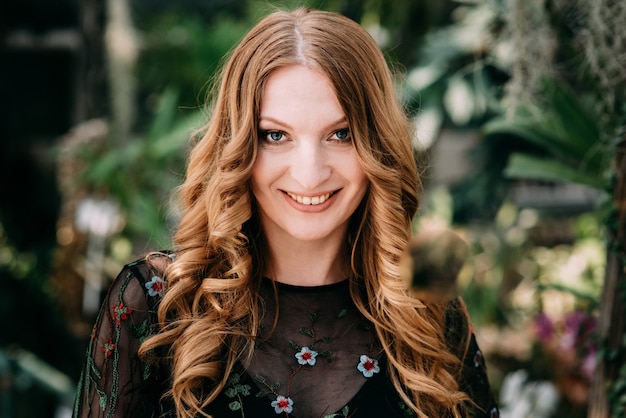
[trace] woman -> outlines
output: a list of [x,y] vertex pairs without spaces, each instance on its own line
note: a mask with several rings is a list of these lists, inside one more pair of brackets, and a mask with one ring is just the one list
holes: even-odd
[[154,254],[127,266],[112,285],[94,331],[76,402],[75,416],[152,417],[162,416],[267,417],[400,417],[493,416],[497,414],[481,358],[460,303],[426,305],[410,295],[402,276],[400,262],[410,237],[411,223],[418,206],[419,177],[411,147],[411,127],[396,97],[392,78],[383,56],[371,37],[353,21],[333,13],[301,9],[291,12],[275,12],[258,23],[241,41],[224,67],[211,118],[190,155],[186,179],[179,192],[182,217],[175,236],[175,253]]

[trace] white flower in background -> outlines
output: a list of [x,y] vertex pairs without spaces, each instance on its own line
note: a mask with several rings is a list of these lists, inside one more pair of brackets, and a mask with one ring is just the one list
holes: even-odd
[[500,400],[500,413],[502,418],[550,418],[555,411],[559,401],[559,395],[554,385],[547,381],[528,381],[528,373],[524,370],[519,370],[510,374],[505,377],[501,387]]

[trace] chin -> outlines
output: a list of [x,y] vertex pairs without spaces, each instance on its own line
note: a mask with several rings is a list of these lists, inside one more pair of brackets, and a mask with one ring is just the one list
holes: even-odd
[[291,237],[296,240],[301,241],[315,241],[327,239],[334,237],[336,237],[336,231],[330,231],[314,226],[310,228],[298,228],[288,232]]
[[300,241],[306,242],[307,241],[316,241],[321,240],[328,237],[330,235],[325,234],[321,234],[317,231],[316,231],[309,234],[300,232],[296,234],[291,234],[292,237],[297,240]]

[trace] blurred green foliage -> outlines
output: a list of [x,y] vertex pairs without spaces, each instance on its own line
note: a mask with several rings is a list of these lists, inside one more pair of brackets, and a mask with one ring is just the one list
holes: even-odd
[[260,18],[276,8],[294,8],[302,5],[343,13],[368,28],[379,41],[389,57],[389,62],[403,73],[405,68],[420,57],[419,45],[429,29],[447,21],[452,2],[417,2],[405,0],[393,3],[381,1],[357,2],[347,0],[315,1],[281,1],[270,3],[258,1],[241,1],[222,9],[200,10],[186,9],[177,4],[155,9],[136,6],[134,18],[139,39],[140,51],[136,72],[138,87],[137,101],[139,112],[135,136],[122,146],[110,139],[99,147],[88,146],[77,151],[85,162],[85,170],[80,179],[88,190],[99,195],[107,195],[119,204],[125,217],[125,226],[121,234],[112,241],[120,251],[115,251],[117,261],[121,262],[139,249],[168,247],[175,218],[175,208],[170,207],[169,194],[182,181],[190,134],[205,122],[208,90],[229,51],[252,25]]
[[[590,213],[567,214],[517,207],[510,199],[511,186],[521,181],[568,182],[606,191],[610,184],[609,163],[624,101],[615,100],[613,109],[605,104],[607,93],[585,67],[586,62],[574,35],[582,29],[568,20],[579,2],[507,1],[502,0],[426,1],[343,0],[275,1],[150,2],[134,1],[133,17],[140,42],[139,60],[136,67],[138,120],[132,138],[122,145],[109,139],[97,146],[90,142],[74,150],[86,167],[77,179],[87,192],[118,202],[124,217],[124,228],[108,242],[107,255],[117,266],[141,251],[169,248],[177,214],[170,202],[171,192],[182,181],[190,136],[207,118],[206,91],[227,53],[257,20],[275,7],[293,8],[302,5],[339,12],[362,24],[377,38],[399,75],[398,89],[417,125],[432,123],[431,138],[425,138],[419,151],[430,154],[433,142],[445,131],[478,132],[480,138],[466,156],[473,169],[462,182],[444,188],[427,182],[427,197],[420,218],[437,217],[449,227],[461,230],[468,240],[475,261],[459,283],[475,323],[505,341],[512,330],[532,342],[535,336],[528,329],[529,318],[551,303],[564,310],[575,309],[596,310],[604,266],[603,207],[592,208]],[[0,273],[12,277],[15,294],[33,294],[46,313],[51,296],[45,286],[48,262],[18,249],[0,233]],[[535,370],[551,363],[534,346],[527,352],[504,355],[492,370],[496,389],[510,367],[523,365]],[[566,242],[546,242],[536,237],[538,232],[554,224],[569,232]],[[61,365],[66,361],[77,363],[75,353],[61,353],[58,345],[43,358]],[[553,68],[536,58],[551,41],[558,42],[559,49],[551,56]],[[12,298],[1,305],[6,317],[21,309]],[[48,348],[23,337],[19,343],[41,354]],[[538,28],[519,38],[511,29],[515,25]],[[32,310],[33,316],[51,318],[39,310]],[[33,283],[45,290],[38,293],[29,288]],[[45,326],[55,331],[63,327],[52,323]],[[33,330],[35,317],[26,328]]]

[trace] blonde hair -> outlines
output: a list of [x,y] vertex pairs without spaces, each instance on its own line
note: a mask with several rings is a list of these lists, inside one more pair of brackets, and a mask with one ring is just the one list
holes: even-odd
[[401,275],[400,260],[411,234],[411,222],[419,204],[420,181],[411,144],[411,126],[396,96],[393,78],[383,54],[370,36],[355,22],[338,14],[301,8],[292,12],[278,11],[261,20],[232,52],[222,71],[220,84],[210,120],[190,155],[186,180],[178,190],[182,216],[175,238],[177,259],[167,269],[168,290],[157,311],[163,328],[141,346],[144,355],[154,349],[167,348],[172,370],[171,396],[181,417],[195,417],[218,396],[237,361],[245,361],[251,354],[259,323],[257,294],[263,269],[263,235],[254,211],[254,201],[249,182],[257,151],[259,106],[264,84],[271,72],[280,67],[299,64],[319,70],[328,76],[349,123],[359,161],[370,182],[369,191],[353,217],[348,238],[353,275],[350,288],[353,300],[364,316],[373,323],[388,358],[390,378],[403,400],[420,416],[461,416],[462,403],[467,399],[458,389],[454,371],[460,367],[460,361],[446,350],[443,307],[422,305],[409,295]]

